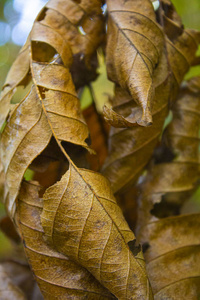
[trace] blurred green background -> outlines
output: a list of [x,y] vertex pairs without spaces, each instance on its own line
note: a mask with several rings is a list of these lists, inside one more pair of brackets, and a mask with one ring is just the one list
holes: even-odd
[[[6,75],[20,48],[24,43],[31,29],[32,24],[36,16],[39,11],[47,1],[45,0],[0,0],[0,90],[3,85]],[[181,16],[185,27],[193,28],[200,30],[200,0],[172,0],[178,12]],[[97,81],[93,85],[98,103],[104,102],[108,99],[108,95],[112,95],[112,84],[107,81],[104,63],[101,57],[99,71],[100,75]],[[9,254],[11,247],[10,241],[9,241],[0,230],[0,258],[1,258]],[[184,208],[185,211],[194,211],[200,208],[200,188],[188,204]],[[83,93],[84,102],[82,100],[82,107],[86,107],[91,100],[91,96],[87,87]],[[200,75],[200,67],[194,67],[187,76],[188,78],[195,75]],[[0,203],[0,217],[6,214],[5,213],[3,206]]]

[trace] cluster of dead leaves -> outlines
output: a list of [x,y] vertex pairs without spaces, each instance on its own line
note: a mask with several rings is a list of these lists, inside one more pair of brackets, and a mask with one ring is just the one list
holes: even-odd
[[[2,169],[3,202],[23,242],[26,255],[42,294],[37,289],[36,283],[31,291],[33,300],[42,296],[46,299],[154,299],[172,299],[178,293],[178,299],[197,299],[199,294],[199,242],[197,220],[200,215],[170,217],[179,214],[184,199],[188,198],[196,188],[199,177],[199,135],[200,119],[199,110],[200,78],[193,79],[179,91],[180,85],[190,66],[199,62],[195,55],[200,41],[200,33],[193,30],[184,29],[181,20],[170,1],[160,0],[156,10],[150,0],[107,1],[99,0],[50,0],[38,15],[26,43],[20,52],[9,72],[1,96],[0,103],[2,132],[0,150]],[[109,79],[115,83],[115,94],[111,107],[104,106],[104,118],[111,126],[110,130],[95,108],[95,103],[82,114],[78,97],[79,91],[97,77],[97,51],[100,47],[104,50]],[[11,263],[5,262],[0,266],[1,274],[0,295],[6,299],[29,299],[26,292],[10,274]],[[140,246],[128,224],[135,224],[137,197],[139,202],[137,230],[138,238],[145,251],[145,260]],[[153,153],[161,138],[165,119],[171,108],[173,112],[173,119],[163,136],[158,149]],[[27,87],[28,93],[14,105],[11,100],[20,86]],[[141,195],[137,195],[137,180],[152,157],[151,166],[141,178]],[[28,167],[35,172],[33,181],[24,181],[24,175]],[[132,214],[126,214],[127,205],[135,210]],[[29,282],[30,269],[24,278]],[[99,158],[99,163],[95,159],[95,152]],[[125,212],[125,218],[117,201]]]

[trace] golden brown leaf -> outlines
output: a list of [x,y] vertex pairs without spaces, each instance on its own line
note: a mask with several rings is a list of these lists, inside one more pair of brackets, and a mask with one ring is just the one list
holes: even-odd
[[145,253],[145,258],[147,262],[147,269],[154,293],[154,297],[156,300],[165,298],[172,299],[174,296],[178,299],[198,299],[200,292],[200,263],[199,265],[200,257],[200,214],[193,214],[189,215],[185,215],[174,217],[170,217],[149,223],[146,227],[146,238],[140,241],[145,243],[149,243],[147,250]]
[[176,99],[178,95],[180,85],[185,75],[188,71],[190,67],[193,63],[195,61],[196,57],[195,55],[198,48],[198,46],[200,42],[200,32],[193,30],[189,29],[185,29],[181,35],[176,39],[172,41],[171,42],[168,38],[166,41],[167,41],[167,46],[168,58],[172,73],[171,74],[172,78],[171,101],[177,100]]
[[200,117],[198,113],[200,106],[199,96],[200,94],[199,90],[200,82],[200,78],[195,78],[187,83],[187,87],[183,87],[176,103],[173,108],[174,119],[169,125],[166,132],[167,145],[170,152],[174,154],[174,159],[169,162],[161,163],[154,165],[148,174],[143,187],[143,200],[146,204],[146,209],[141,210],[139,226],[143,223],[143,226],[151,220],[154,220],[155,217],[164,217],[178,212],[179,208],[194,190],[196,186],[199,175],[199,139]]
[[43,237],[43,230],[40,219],[40,215],[43,205],[42,200],[38,198],[38,194],[39,186],[35,183],[29,183],[23,182],[20,192],[17,209],[17,216],[19,219],[19,226],[24,242],[26,254],[40,288],[45,299],[112,299],[116,299],[106,289],[102,287],[98,281],[85,269],[69,259],[65,256],[57,252],[47,245]]
[[165,33],[172,42],[176,38],[183,33],[183,29],[184,29],[181,18],[176,11],[174,6],[171,2],[170,0],[160,0],[160,5],[157,18],[159,19],[159,22],[163,27]]
[[38,154],[40,154],[49,142],[52,135],[50,128],[46,120],[41,104],[38,100],[35,87],[34,86],[28,96],[24,99],[21,102],[14,110],[2,133],[1,142],[1,158],[6,176],[5,181],[5,204],[12,217],[15,210],[15,201],[18,194],[21,181],[26,170],[29,165]]
[[28,75],[29,69],[29,54],[28,56],[29,48],[30,44],[28,39],[26,43],[22,48],[18,56],[14,62],[8,74],[1,93],[0,104],[0,129],[8,115],[10,108],[10,102],[17,86],[21,85],[25,85],[24,84],[23,82]]
[[[82,52],[89,60],[96,50],[102,38],[91,39],[94,34],[102,28],[102,20],[100,15],[101,7],[101,2],[99,1],[89,5],[84,0],[82,4],[89,9],[84,12],[84,6],[79,6],[76,2],[67,1],[64,9],[60,12],[63,1],[54,0],[48,3],[49,7],[44,8],[38,16],[34,24],[26,45],[24,49],[22,49],[11,70],[6,81],[6,86],[11,87],[12,95],[14,88],[24,81],[29,79],[28,75],[29,69],[32,80],[34,84],[30,92],[14,109],[5,126],[1,140],[1,158],[6,176],[5,199],[7,208],[12,217],[15,210],[15,202],[24,173],[33,160],[46,148],[53,134],[59,142],[63,141],[72,143],[79,146],[82,146],[93,153],[87,143],[89,132],[81,113],[79,100],[77,97],[69,69],[73,62],[73,54],[75,54],[81,41],[85,41],[82,46]],[[68,26],[64,26],[64,19],[69,26],[69,21],[61,14],[66,14],[74,18],[76,14],[76,20],[72,27],[76,30],[76,38],[72,39]],[[9,109],[10,96],[5,98],[3,95],[2,102],[5,108],[5,113],[4,118],[7,116]],[[83,37],[78,31],[77,27],[81,20],[84,24],[86,33]],[[98,22],[91,22],[91,16],[97,14]],[[21,71],[16,76],[19,67]],[[70,15],[76,10],[75,15]],[[70,5],[71,10],[67,11]],[[49,6],[53,6],[52,10]]]
[[[124,189],[131,185],[139,176],[149,160],[152,154],[154,148],[162,131],[163,124],[168,111],[168,105],[170,94],[170,84],[167,72],[168,68],[165,54],[163,52],[163,56],[159,65],[155,73],[155,81],[157,85],[155,89],[155,95],[153,101],[152,113],[153,121],[153,125],[149,127],[140,127],[140,126],[129,128],[111,128],[109,139],[109,154],[103,166],[102,171],[105,176],[110,180],[113,192],[115,193]],[[115,95],[115,104],[116,102],[115,110],[121,114],[128,115],[134,104],[131,96],[127,92],[116,86]],[[138,110],[136,107],[136,113]]]
[[[131,1],[126,1],[118,0],[116,1],[107,1],[109,19],[108,23],[107,60],[107,70],[109,79],[121,86],[121,88],[128,90],[132,98],[142,109],[142,113],[139,115],[130,115],[123,118],[123,115],[109,110],[108,108],[104,111],[108,121],[116,127],[117,119],[119,119],[120,124],[117,125],[128,127],[135,126],[135,123],[145,126],[152,123],[151,108],[154,95],[153,75],[162,55],[164,42],[164,38],[162,30],[156,22],[155,14],[151,2],[147,0],[143,1],[139,0]],[[113,123],[113,114],[116,117]],[[125,123],[123,126],[122,117]]]
[[[155,70],[153,80],[155,87],[155,95],[152,102],[152,108],[153,126],[145,128],[141,127],[125,128],[126,129],[111,128],[109,140],[109,154],[102,169],[103,174],[111,181],[113,192],[117,192],[127,188],[132,182],[136,181],[144,168],[147,164],[158,141],[159,136],[162,132],[163,124],[168,110],[169,102],[173,103],[177,96],[180,84],[193,61],[198,47],[199,37],[199,32],[191,30],[185,30],[175,40],[171,41],[166,37],[167,59],[164,50],[159,64]],[[116,86],[115,95],[113,102],[113,108],[118,114],[126,117],[125,121],[127,122],[127,116],[135,112],[136,115],[141,112],[135,106],[133,99],[126,91]],[[166,58],[169,64],[169,68],[167,67]],[[168,76],[169,69],[171,70]],[[114,125],[119,121],[117,120]]]
[[119,299],[141,299],[141,297],[152,299],[148,280],[145,274],[145,267],[140,247],[135,246],[136,241],[134,235],[129,228],[112,194],[109,183],[102,175],[88,170],[78,169],[71,163],[69,171],[62,178],[59,182],[47,189],[44,195],[44,207],[41,217],[42,225],[44,229],[45,235],[50,244],[54,246],[57,251],[61,252],[86,268],[106,287]]
[[176,294],[179,299],[183,294],[186,299],[198,299],[199,291],[200,264],[199,266],[200,250],[199,227],[199,214],[187,215],[183,215],[175,217],[170,217],[180,213],[180,208],[184,202],[195,190],[199,176],[199,141],[200,115],[198,112],[200,108],[200,77],[193,79],[183,86],[178,99],[173,108],[173,119],[167,129],[166,134],[169,149],[174,155],[174,159],[167,163],[160,163],[154,166],[150,169],[142,186],[142,191],[138,225],[138,236],[140,241],[146,248],[145,256],[148,272],[154,293],[155,299],[169,298]]

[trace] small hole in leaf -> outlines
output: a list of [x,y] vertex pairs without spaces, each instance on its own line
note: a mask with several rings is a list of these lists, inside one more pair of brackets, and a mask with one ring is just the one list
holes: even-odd
[[54,58],[55,54],[57,54],[56,50],[53,47],[46,43],[38,41],[32,41],[32,46],[33,60],[39,62],[49,62]]
[[81,35],[86,35],[86,33],[83,28],[82,26],[78,26],[78,30]]
[[34,171],[32,171],[32,170],[28,168],[25,172],[24,174],[24,178],[27,182],[28,181],[32,180],[34,175]]
[[103,15],[105,15],[107,11],[107,4],[103,4],[101,7],[101,8]]
[[152,2],[152,4],[155,12],[156,11],[157,11],[160,5],[160,4],[159,0],[156,0]]
[[139,244],[140,245],[136,245],[136,239],[132,240],[134,241],[129,241],[128,244],[129,248],[135,257],[136,256],[137,256],[138,253],[141,252],[141,245]]

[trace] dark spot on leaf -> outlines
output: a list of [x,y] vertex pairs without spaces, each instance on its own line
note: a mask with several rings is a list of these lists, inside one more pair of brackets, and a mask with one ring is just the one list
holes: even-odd
[[137,256],[138,253],[141,252],[141,245],[139,244],[140,245],[136,245],[136,239],[132,240],[134,241],[129,241],[128,244],[129,247],[134,256]]
[[107,223],[100,220],[97,220],[95,224],[95,228],[100,229],[102,229],[106,224]]
[[53,47],[48,44],[44,42],[36,41],[31,41],[32,50],[33,56],[33,60],[39,62],[51,62],[54,58],[57,53],[54,47]]

